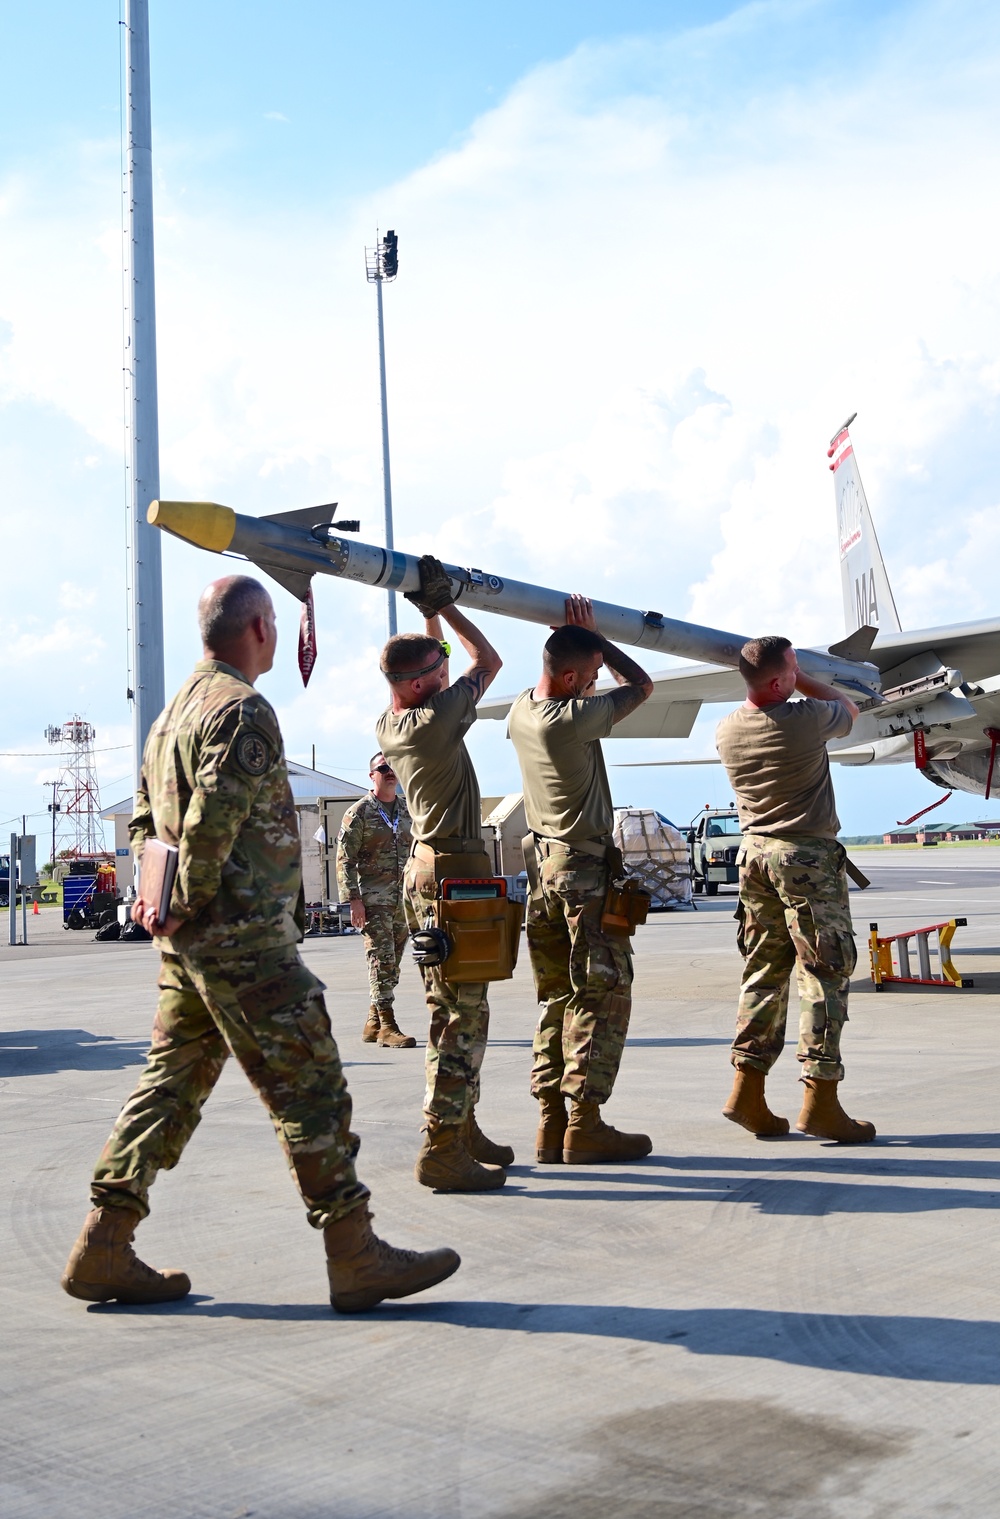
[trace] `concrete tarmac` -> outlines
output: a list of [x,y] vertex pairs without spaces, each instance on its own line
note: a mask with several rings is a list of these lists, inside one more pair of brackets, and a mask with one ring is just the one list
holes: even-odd
[[[194,1284],[188,1301],[149,1309],[88,1306],[65,1297],[57,1281],[86,1211],[88,1174],[145,1053],[155,996],[156,956],[152,946],[105,944],[61,930],[53,912],[29,920],[29,947],[0,947],[0,1108],[3,1125],[2,1331],[4,1400],[0,1510],[5,1519],[676,1519],[852,1519],[992,1516],[1000,1505],[1000,1294],[995,1277],[1000,1168],[995,1047],[1000,1000],[1000,849],[852,852],[874,885],[852,897],[860,954],[845,1040],[844,1106],[879,1127],[875,1145],[846,1149],[798,1136],[761,1142],[721,1118],[739,973],[730,894],[685,913],[656,914],[638,934],[633,1028],[608,1120],[651,1133],[655,1151],[643,1163],[592,1168],[534,1165],[535,1106],[526,1091],[535,1008],[528,966],[492,990],[493,1035],[483,1072],[482,1128],[518,1152],[506,1188],[490,1196],[434,1196],[412,1180],[422,1100],[422,1052],[386,1052],[359,1042],[368,997],[360,939],[306,941],[305,958],[322,978],[355,1101],[360,1173],[373,1190],[377,1229],[398,1245],[453,1244],[464,1257],[459,1274],[423,1296],[350,1319],[329,1311],[321,1238],[308,1228],[265,1113],[237,1067],[227,1068],[178,1169],[159,1178],[136,1247],[152,1265],[184,1267]],[[870,918],[886,931],[964,915],[954,959],[976,985],[967,991],[870,987],[865,942]],[[793,1040],[768,1084],[771,1104],[794,1121],[800,1099]],[[425,1025],[417,973],[405,964],[399,1023],[419,1036]]]

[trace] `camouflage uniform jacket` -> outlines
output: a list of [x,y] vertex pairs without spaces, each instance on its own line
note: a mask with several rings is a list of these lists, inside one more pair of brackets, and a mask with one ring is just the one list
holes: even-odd
[[[405,801],[398,796],[393,803],[383,804],[370,792],[350,806],[345,814],[338,837],[337,856],[337,875],[339,896],[342,901],[362,899],[366,906],[398,907],[402,898],[402,874],[411,848],[411,820]],[[397,821],[396,830],[390,825]]]
[[211,956],[264,951],[301,941],[304,925],[300,838],[277,717],[269,703],[236,668],[215,660],[203,660],[155,722],[146,742],[129,838],[140,861],[144,842],[153,836],[179,847],[179,863],[169,911],[185,921],[172,937],[157,940],[166,952]]

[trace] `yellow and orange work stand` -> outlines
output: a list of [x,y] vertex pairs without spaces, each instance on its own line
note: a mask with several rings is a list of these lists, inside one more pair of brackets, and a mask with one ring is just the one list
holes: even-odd
[[[950,946],[957,927],[966,926],[966,918],[957,918],[888,936],[878,936],[878,923],[870,923],[869,947],[872,978],[876,991],[882,991],[887,984],[926,985],[959,989],[973,987],[973,980],[960,975],[951,959]],[[937,952],[941,975],[932,975],[929,937],[932,933],[937,935]],[[919,974],[911,974],[909,940],[915,940]],[[893,963],[893,945],[897,947],[898,972]]]

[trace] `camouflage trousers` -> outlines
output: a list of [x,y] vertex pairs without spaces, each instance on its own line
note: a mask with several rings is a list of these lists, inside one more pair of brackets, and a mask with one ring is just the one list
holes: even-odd
[[[480,1099],[480,1073],[488,1038],[489,1014],[486,983],[453,984],[446,980],[440,967],[421,968],[430,1020],[426,1052],[424,1113],[445,1125],[461,1124]],[[411,934],[423,926],[427,910],[437,901],[439,873],[432,864],[410,855],[404,874],[406,916]],[[462,864],[463,873],[478,876],[492,873],[492,868],[480,869],[480,858],[470,855]]]
[[848,895],[844,848],[834,840],[806,837],[748,835],[742,847],[740,861],[740,947],[745,959],[731,1063],[769,1071],[784,1045],[790,976],[795,970],[800,1000],[800,1026],[797,1056],[805,1077],[840,1080],[844,1074],[840,1054],[841,1031],[846,1020],[849,981],[857,960]]
[[235,1056],[266,1106],[312,1225],[319,1229],[345,1216],[370,1196],[356,1176],[354,1162],[360,1141],[350,1130],[352,1103],[324,1004],[322,983],[304,966],[294,945],[258,954],[197,960],[187,955],[162,954],[159,978],[159,1000],[146,1067],[118,1117],[93,1174],[92,1199],[95,1206],[118,1205],[149,1214],[148,1191],[160,1170],[175,1167],[229,1056]]
[[401,901],[397,908],[375,905],[366,908],[366,922],[363,932],[368,968],[371,1005],[387,1012],[393,1007],[395,989],[399,979],[401,959],[408,935],[404,908]]
[[608,866],[596,857],[547,840],[535,843],[541,895],[529,900],[526,933],[538,1000],[544,1005],[534,1037],[531,1089],[536,1098],[545,1089],[558,1089],[573,1098],[605,1102],[610,1097],[624,1049],[631,1012],[632,959],[630,941],[601,931],[601,918],[609,880]]

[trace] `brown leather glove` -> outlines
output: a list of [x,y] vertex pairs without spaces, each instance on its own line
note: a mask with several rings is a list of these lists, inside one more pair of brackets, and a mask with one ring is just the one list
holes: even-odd
[[419,563],[421,590],[403,593],[405,598],[414,605],[426,619],[430,619],[446,607],[454,603],[455,599],[451,580],[438,559],[428,554],[420,558]]

